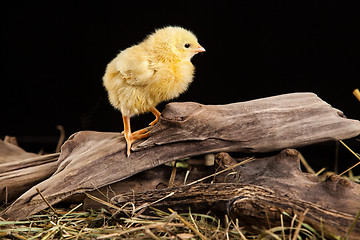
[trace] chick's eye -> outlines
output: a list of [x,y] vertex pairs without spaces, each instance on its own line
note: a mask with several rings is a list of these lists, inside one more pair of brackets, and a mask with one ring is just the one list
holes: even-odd
[[188,44],[187,42],[184,46],[185,48],[189,48],[190,46],[189,42]]

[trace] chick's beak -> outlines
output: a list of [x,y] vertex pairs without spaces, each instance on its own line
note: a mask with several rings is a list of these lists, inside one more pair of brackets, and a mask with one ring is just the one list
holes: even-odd
[[198,47],[194,49],[194,52],[198,53],[201,52],[205,52],[206,51],[200,44],[197,46]]

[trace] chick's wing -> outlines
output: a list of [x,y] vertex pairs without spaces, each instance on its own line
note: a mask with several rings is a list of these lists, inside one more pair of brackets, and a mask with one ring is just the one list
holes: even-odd
[[149,80],[151,79],[155,72],[155,70],[150,63],[149,58],[145,50],[140,46],[134,46],[124,50],[118,55],[116,63],[116,68],[119,72],[119,73],[126,82],[127,84],[132,85],[145,85],[149,84]]

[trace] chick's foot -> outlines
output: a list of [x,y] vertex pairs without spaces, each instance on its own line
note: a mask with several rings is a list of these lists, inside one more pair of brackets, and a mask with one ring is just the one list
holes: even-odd
[[[133,134],[137,135],[138,134],[142,134],[148,132],[150,132],[151,127],[145,127],[145,128],[138,130],[132,133]],[[123,131],[119,134],[124,135],[124,131]]]
[[124,131],[123,132],[124,136],[126,140],[127,146],[127,156],[129,156],[130,155],[131,147],[132,144],[135,140],[149,137],[150,132],[149,132],[148,128],[145,128],[137,131],[133,133],[131,131],[130,120],[130,116],[123,116]]
[[131,151],[131,146],[134,141],[140,139],[149,137],[150,132],[145,130],[145,133],[140,133],[143,131],[141,130],[138,131],[133,133],[129,132],[125,132],[124,134],[127,144],[127,156],[129,156]]

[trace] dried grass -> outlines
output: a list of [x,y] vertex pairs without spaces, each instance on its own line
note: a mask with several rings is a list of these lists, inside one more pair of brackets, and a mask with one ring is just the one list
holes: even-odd
[[292,225],[288,226],[283,225],[263,230],[261,234],[255,235],[244,230],[239,224],[238,220],[223,221],[216,217],[209,214],[197,214],[190,211],[183,213],[178,213],[169,209],[169,213],[156,209],[152,208],[152,215],[141,215],[134,217],[128,217],[115,220],[109,211],[103,209],[96,211],[78,211],[82,204],[68,211],[60,208],[56,209],[57,215],[54,214],[52,210],[45,210],[25,221],[10,221],[0,220],[0,238],[5,239],[111,239],[202,239],[240,239],[244,240],[249,239],[317,239],[321,237],[321,233],[317,233],[313,228],[303,223],[303,216],[298,217],[283,213],[282,218],[291,218]]
[[[88,194],[85,194],[90,198],[104,205],[104,207],[111,208],[123,213],[127,216],[116,220],[113,215],[107,210],[103,209],[97,211],[89,210],[85,211],[81,210],[82,203],[71,209],[54,208],[51,204],[49,208],[34,216],[25,221],[7,221],[0,218],[0,239],[120,239],[177,239],[181,240],[190,239],[240,239],[244,240],[249,239],[277,239],[281,240],[312,239],[324,239],[325,232],[329,233],[322,226],[318,232],[309,225],[304,223],[305,213],[297,215],[291,215],[285,212],[280,215],[282,225],[274,227],[268,227],[268,229],[257,229],[261,234],[255,234],[245,231],[239,223],[238,219],[230,220],[226,215],[224,219],[208,214],[200,214],[191,212],[190,209],[182,213],[178,213],[170,209],[166,212],[158,209],[152,208],[151,204],[135,207],[128,203],[121,207],[113,205],[107,201],[101,200]],[[346,172],[349,176],[344,176],[353,181],[360,182],[360,176],[353,176],[351,169]],[[360,216],[360,210],[348,231],[347,236],[349,236]],[[151,215],[142,215],[144,208],[151,209]],[[349,149],[357,158],[358,154]],[[302,158],[302,163],[306,164],[306,160]],[[195,184],[204,179],[190,183]],[[339,237],[333,236],[335,239]],[[246,161],[251,161],[251,158]],[[289,223],[287,227],[286,222]]]
[[[291,215],[285,212],[280,215],[282,225],[274,227],[268,227],[268,229],[257,229],[260,233],[255,235],[250,232],[245,231],[239,223],[238,219],[230,220],[226,215],[224,219],[208,214],[202,214],[194,213],[189,210],[182,213],[178,213],[170,209],[166,212],[153,208],[150,204],[136,207],[128,203],[121,207],[113,205],[111,203],[86,194],[90,198],[104,205],[104,207],[111,208],[123,213],[127,216],[116,220],[113,215],[106,209],[102,209],[97,211],[89,210],[85,211],[81,210],[82,203],[71,209],[55,208],[49,204],[49,208],[34,216],[25,221],[7,221],[0,218],[0,239],[40,239],[44,240],[53,239],[175,239],[183,240],[188,239],[240,239],[244,240],[249,239],[277,239],[281,240],[312,239],[324,239],[325,232],[329,234],[324,228],[320,226],[320,231],[317,231],[309,225],[304,223],[305,213],[297,215]],[[342,174],[346,177],[355,182],[360,182],[360,176],[354,176],[351,170],[351,168],[356,167],[358,163],[352,167]],[[360,217],[360,210],[347,232],[347,237],[349,236]],[[342,142],[341,142],[357,159],[360,155],[354,152]],[[151,215],[143,215],[143,209],[151,209]],[[198,179],[200,180],[187,184],[189,185],[198,183],[205,179]],[[306,165],[306,160],[302,158],[302,163]],[[313,172],[310,166],[306,170]],[[340,238],[333,236],[336,240]],[[252,157],[246,160],[251,161]],[[289,222],[288,226],[284,223]],[[321,175],[326,175],[326,172]]]

